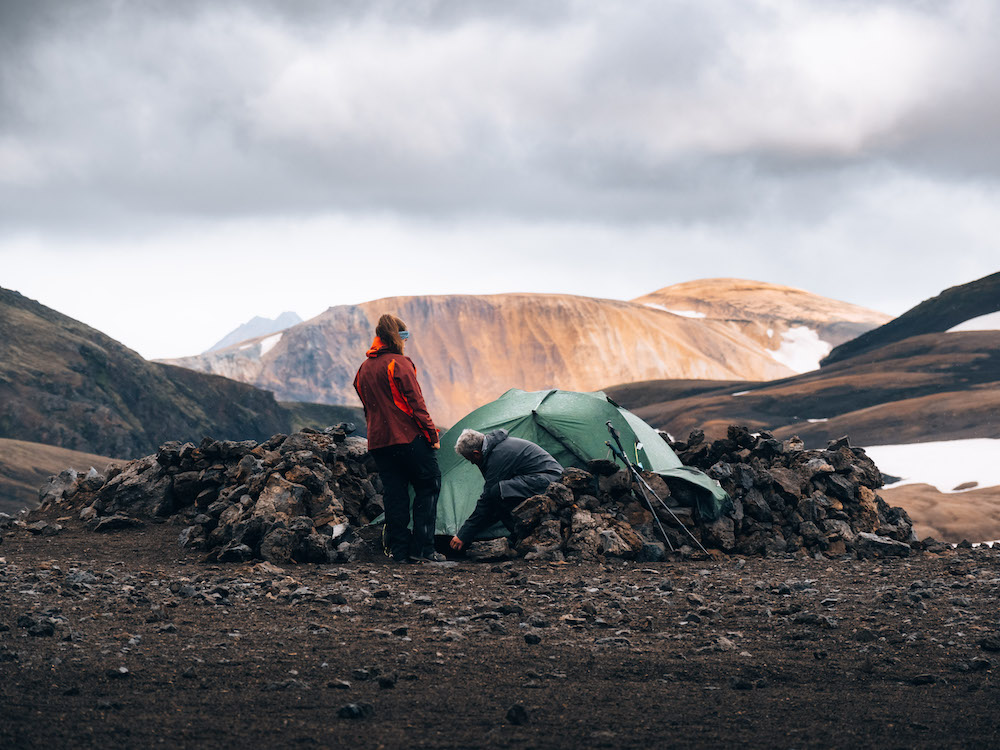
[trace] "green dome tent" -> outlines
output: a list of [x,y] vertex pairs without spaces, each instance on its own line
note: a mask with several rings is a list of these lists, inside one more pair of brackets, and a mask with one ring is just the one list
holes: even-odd
[[483,478],[478,468],[455,453],[454,447],[463,429],[471,428],[484,433],[503,428],[513,436],[529,440],[541,446],[565,467],[585,468],[589,460],[613,457],[605,443],[610,437],[606,424],[609,420],[620,433],[622,444],[630,460],[645,469],[667,477],[677,477],[705,491],[699,493],[699,514],[712,520],[722,514],[731,501],[719,484],[700,471],[684,466],[660,435],[641,419],[614,403],[603,392],[585,393],[556,390],[528,392],[512,388],[496,400],[471,412],[440,437],[439,465],[442,475],[442,486],[438,504],[436,534],[454,535],[472,512],[483,489]]

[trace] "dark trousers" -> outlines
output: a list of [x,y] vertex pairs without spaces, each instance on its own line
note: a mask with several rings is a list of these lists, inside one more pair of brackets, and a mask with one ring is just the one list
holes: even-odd
[[[441,485],[441,477],[435,451],[422,435],[410,443],[379,448],[372,451],[382,481],[387,541],[393,559],[401,560],[411,557],[424,557],[434,552],[434,539],[437,503]],[[414,492],[412,511],[412,532],[408,529],[411,519],[409,489],[412,485]]]
[[552,482],[559,480],[560,475],[551,473],[515,476],[523,492],[503,498],[488,499],[484,491],[472,513],[462,526],[457,535],[467,545],[499,521],[505,526],[511,536],[515,531],[515,522],[511,512],[527,498],[544,492]]

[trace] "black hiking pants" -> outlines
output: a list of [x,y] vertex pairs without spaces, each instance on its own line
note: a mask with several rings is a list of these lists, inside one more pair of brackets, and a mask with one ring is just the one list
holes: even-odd
[[[382,481],[387,541],[391,556],[398,561],[414,557],[425,557],[433,553],[437,503],[441,485],[441,476],[435,451],[423,436],[418,436],[412,443],[379,448],[372,451]],[[410,531],[411,513],[409,490],[410,485],[414,491],[412,510],[412,532]]]
[[516,525],[511,512],[527,498],[544,492],[552,482],[558,481],[561,475],[553,472],[515,477],[523,492],[505,498],[500,497],[499,488],[492,492],[484,491],[473,512],[462,526],[457,535],[465,544],[473,543],[479,534],[486,531],[499,521],[512,536]]

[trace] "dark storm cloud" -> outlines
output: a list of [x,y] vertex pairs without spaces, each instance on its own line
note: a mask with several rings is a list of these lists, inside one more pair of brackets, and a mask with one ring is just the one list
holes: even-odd
[[[991,39],[998,19],[987,3],[870,3],[708,4],[530,2],[341,2],[261,0],[109,2],[3,2],[0,9],[0,219],[8,228],[104,226],[152,217],[216,217],[384,211],[435,217],[473,214],[618,222],[689,222],[743,219],[764,212],[791,217],[822,216],[871,175],[873,163],[956,181],[971,173],[990,182],[1000,175],[998,62]],[[844,84],[829,67],[877,53],[897,30],[902,41],[869,76],[857,68]],[[813,50],[808,35],[832,26],[846,49]],[[939,55],[921,63],[925,37]]]

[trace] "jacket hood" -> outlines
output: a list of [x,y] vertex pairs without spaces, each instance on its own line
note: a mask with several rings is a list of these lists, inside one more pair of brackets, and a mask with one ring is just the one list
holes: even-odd
[[505,429],[501,428],[487,433],[484,438],[482,452],[484,456],[489,454],[493,449],[494,447],[508,438],[509,432]]
[[381,353],[388,350],[388,348],[377,335],[365,355],[369,358],[377,357]]

